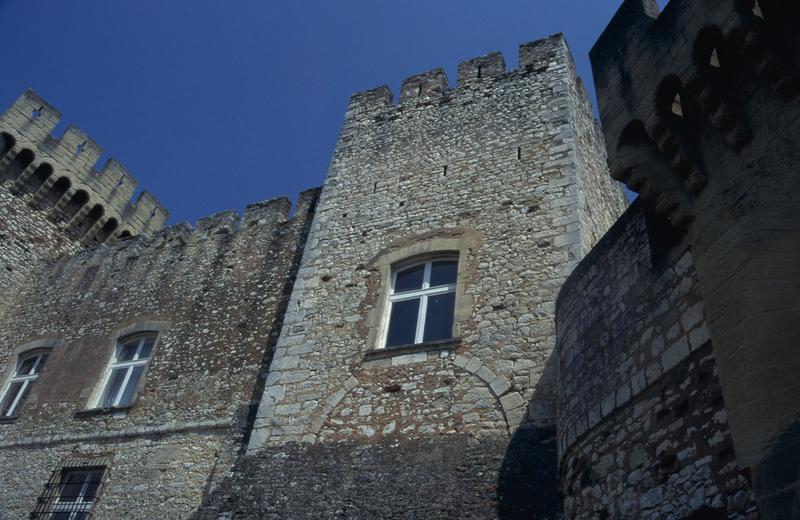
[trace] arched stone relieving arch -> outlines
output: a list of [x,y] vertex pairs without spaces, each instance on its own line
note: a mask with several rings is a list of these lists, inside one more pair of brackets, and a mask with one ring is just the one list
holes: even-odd
[[[525,418],[527,410],[527,404],[525,399],[519,392],[512,390],[512,384],[505,376],[497,375],[476,356],[466,356],[458,354],[452,362],[453,366],[459,369],[468,375],[475,376],[487,386],[494,397],[498,409],[502,411],[505,421],[508,434],[512,435]],[[360,383],[356,377],[351,375],[337,390],[329,394],[312,413],[307,433],[302,439],[307,442],[313,442],[332,413],[350,391],[357,387]]]
[[797,55],[800,50],[800,41],[796,27],[796,21],[800,14],[800,8],[797,2],[791,1],[757,0],[736,0],[736,7],[740,15],[740,23],[728,33],[728,38],[736,49],[755,70],[757,74],[768,82],[774,91],[786,100],[795,99],[800,93],[800,75],[797,70],[800,65]]
[[0,164],[12,150],[16,143],[16,139],[11,135],[3,131],[0,135]]
[[57,216],[57,221],[70,222],[89,202],[89,194],[85,190],[79,189],[69,198],[66,204],[61,211],[61,215]]
[[19,178],[13,191],[17,196],[24,196],[30,194],[35,194],[50,178],[53,174],[53,167],[48,163],[44,162],[38,166],[28,175]]
[[71,188],[71,181],[66,176],[60,176],[45,192],[40,203],[43,209],[50,208],[54,208],[62,198]]
[[71,228],[70,233],[74,238],[79,239],[89,234],[92,229],[97,225],[103,216],[105,211],[103,206],[99,204],[95,204],[83,217],[80,213],[74,217],[70,223]]
[[112,217],[107,220],[103,226],[91,240],[95,243],[102,243],[106,242],[113,233],[118,227],[118,223],[117,219]]
[[30,165],[34,160],[35,156],[32,150],[24,148],[15,155],[5,167],[0,174],[0,182],[11,181],[15,181]]

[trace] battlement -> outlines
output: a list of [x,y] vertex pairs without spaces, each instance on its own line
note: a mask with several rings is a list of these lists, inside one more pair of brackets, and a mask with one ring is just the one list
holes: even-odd
[[0,181],[16,195],[29,198],[30,207],[47,212],[48,218],[61,225],[70,237],[88,244],[140,233],[151,233],[163,226],[169,215],[165,207],[149,192],[141,192],[135,201],[130,200],[138,184],[136,178],[115,159],[109,159],[98,172],[95,167],[102,153],[102,147],[85,132],[71,124],[59,138],[50,134],[61,118],[61,114],[36,93],[28,88],[0,118]]
[[[590,52],[612,177],[625,183],[677,229],[686,228],[696,213],[696,201],[708,183],[712,181],[715,159],[706,160],[707,144],[720,139],[730,153],[741,154],[758,148],[752,130],[767,113],[762,108],[765,103],[795,101],[800,94],[800,73],[793,48],[796,37],[792,23],[800,15],[797,3],[745,0],[727,2],[671,0],[661,13],[655,0],[626,0]],[[703,129],[703,144],[696,138],[695,129]]]
[[569,50],[563,34],[559,33],[543,39],[521,44],[519,48],[519,68],[507,72],[504,56],[501,52],[493,52],[463,61],[458,65],[456,86],[451,88],[443,68],[438,68],[406,78],[402,83],[398,105],[393,104],[393,95],[389,87],[384,85],[367,91],[355,93],[351,96],[346,119],[356,119],[363,117],[372,117],[380,113],[403,107],[412,107],[419,104],[426,105],[439,102],[444,103],[457,98],[466,91],[476,88],[490,88],[495,82],[510,81],[532,74],[545,73],[549,65],[560,57],[569,56]]
[[160,229],[150,236],[142,235],[132,237],[110,244],[97,247],[127,247],[132,244],[162,244],[175,241],[186,244],[207,240],[216,235],[230,235],[242,232],[271,233],[285,226],[305,225],[306,219],[314,213],[317,200],[320,192],[320,188],[313,188],[300,193],[295,208],[294,215],[290,214],[293,206],[287,197],[279,197],[247,205],[242,214],[232,209],[219,212],[199,219],[194,226],[184,222]]

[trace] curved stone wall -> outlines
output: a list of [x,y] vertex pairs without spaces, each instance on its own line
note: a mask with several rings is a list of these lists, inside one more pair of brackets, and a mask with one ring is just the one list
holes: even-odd
[[557,305],[557,352],[560,381],[558,407],[558,441],[566,516],[572,518],[683,518],[695,513],[743,514],[755,510],[749,482],[737,465],[701,298],[690,252],[679,243],[669,246],[651,241],[648,225],[654,222],[637,201],[572,273],[561,291]]

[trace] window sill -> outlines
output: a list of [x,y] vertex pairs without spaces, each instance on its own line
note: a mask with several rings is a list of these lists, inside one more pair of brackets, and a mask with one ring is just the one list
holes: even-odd
[[81,410],[75,413],[74,417],[78,419],[84,419],[104,415],[110,415],[118,417],[125,417],[132,408],[132,404],[131,406],[126,406],[102,408],[98,408]]
[[9,417],[0,417],[0,424],[11,424],[17,421],[19,416],[13,416]]
[[370,361],[389,358],[404,355],[416,353],[436,351],[451,350],[458,348],[461,343],[461,338],[450,338],[445,340],[440,340],[421,343],[376,349],[371,350],[365,353],[364,357],[364,361]]

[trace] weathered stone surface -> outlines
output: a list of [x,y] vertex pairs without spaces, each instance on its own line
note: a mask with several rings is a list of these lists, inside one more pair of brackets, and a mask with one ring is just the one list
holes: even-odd
[[[255,418],[252,398],[262,390],[261,378],[275,342],[318,194],[314,189],[302,195],[294,218],[288,220],[289,201],[280,199],[247,207],[242,228],[235,212],[224,212],[201,220],[194,231],[183,225],[157,231],[166,214],[136,225],[136,212],[118,221],[133,233],[146,230],[151,232],[98,245],[74,236],[70,222],[51,222],[52,211],[37,209],[39,192],[12,194],[15,185],[8,178],[0,187],[0,259],[7,268],[0,275],[4,295],[0,315],[0,389],[15,368],[16,356],[27,347],[51,347],[49,358],[15,420],[0,422],[0,489],[4,489],[0,518],[28,518],[52,474],[58,475],[65,461],[107,457],[109,478],[92,518],[188,518],[233,462]],[[157,331],[158,340],[132,408],[93,410],[117,337],[130,331]],[[128,198],[118,196],[129,188],[117,185],[117,195],[102,191],[105,180],[96,178],[91,197],[105,194],[108,218],[130,206]],[[36,154],[35,164],[51,160],[55,176],[76,177],[76,164],[51,152]],[[0,130],[15,134],[19,146],[35,138],[7,126],[27,115],[15,106],[0,119]],[[274,405],[282,400],[283,388],[271,386],[264,399]],[[280,405],[272,409],[276,415],[298,413],[292,406]],[[8,174],[0,161],[0,176]]]

